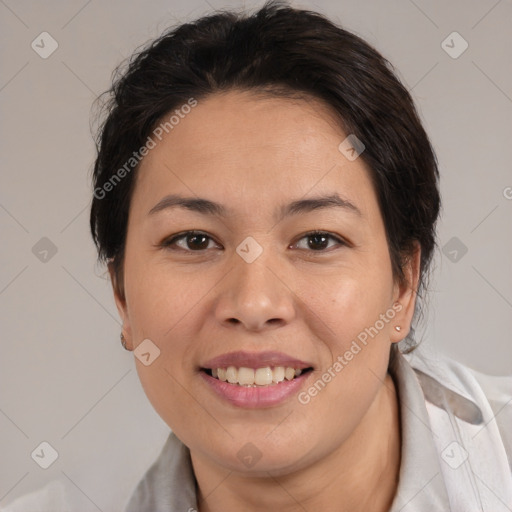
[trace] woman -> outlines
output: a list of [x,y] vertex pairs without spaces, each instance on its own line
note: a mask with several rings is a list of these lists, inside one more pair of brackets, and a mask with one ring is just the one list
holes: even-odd
[[187,511],[459,511],[512,509],[510,378],[488,378],[447,359],[430,364],[414,356],[414,331],[434,249],[436,222],[440,207],[437,160],[410,96],[385,59],[364,41],[316,13],[270,2],[252,16],[218,13],[169,31],[136,56],[115,81],[98,142],[90,225],[100,258],[107,263],[122,324],[121,343],[134,354],[140,381],[152,405],[172,431],[161,453],[131,495],[126,512]]
[[394,75],[388,62],[364,41],[317,14],[270,2],[249,18],[224,11],[167,32],[138,55],[114,83],[111,103],[98,143],[90,226],[101,258],[107,262],[123,327],[121,337],[124,347],[135,352],[138,374],[150,402],[172,431],[161,454],[132,495],[126,511],[313,510],[352,511],[461,510],[511,510],[512,482],[510,470],[510,427],[497,412],[510,398],[510,380],[498,379],[485,389],[474,372],[448,360],[431,367],[414,359],[414,369],[396,345],[414,346],[412,333],[435,244],[435,226],[440,206],[437,160],[407,91]]

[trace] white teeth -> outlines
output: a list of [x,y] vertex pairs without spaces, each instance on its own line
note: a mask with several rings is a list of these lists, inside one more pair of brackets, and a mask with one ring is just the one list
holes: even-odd
[[226,372],[227,380],[228,382],[233,384],[238,382],[238,371],[235,366],[231,366],[227,368]]
[[292,380],[295,376],[295,371],[293,368],[289,367],[287,367],[285,371],[285,376],[286,380]]
[[274,383],[278,383],[283,381],[285,377],[285,368],[281,366],[277,367],[275,367],[273,371],[273,377],[272,379]]
[[271,367],[266,367],[264,368],[260,368],[255,371],[255,374],[254,383],[261,386],[271,384],[273,379]]
[[268,366],[256,369],[245,367],[237,368],[233,366],[228,366],[230,367],[211,369],[212,377],[217,378],[221,381],[248,387],[274,385],[284,381],[285,379],[289,381],[301,375],[303,370],[280,366],[272,368]]
[[255,382],[255,373],[254,369],[250,368],[242,367],[238,369],[238,383],[241,385],[253,385]]

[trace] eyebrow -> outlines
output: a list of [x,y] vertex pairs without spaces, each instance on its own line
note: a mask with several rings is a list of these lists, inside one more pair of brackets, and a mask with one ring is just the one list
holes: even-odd
[[[360,217],[364,216],[358,207],[348,200],[341,197],[337,193],[330,195],[296,200],[286,205],[281,206],[276,215],[279,221],[288,216],[307,213],[317,209],[340,208],[348,212],[353,213]],[[184,197],[176,194],[172,194],[165,197],[161,200],[148,212],[148,217],[164,210],[175,208],[181,208],[196,212],[201,214],[222,217],[228,217],[231,212],[225,206],[210,200],[204,198],[190,197]]]

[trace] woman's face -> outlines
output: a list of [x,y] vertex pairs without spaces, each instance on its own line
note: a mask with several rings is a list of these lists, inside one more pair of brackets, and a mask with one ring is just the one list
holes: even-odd
[[[141,383],[155,410],[197,458],[227,469],[256,474],[263,472],[284,473],[310,464],[341,446],[366,416],[386,377],[390,344],[406,336],[414,306],[414,293],[394,283],[383,222],[365,162],[339,147],[346,138],[321,102],[255,97],[250,92],[231,92],[202,99],[142,160],[130,208],[124,264],[125,300],[115,292],[129,347],[135,348],[146,339],[135,360]],[[168,196],[213,202],[188,206],[160,202]],[[219,377],[250,382],[253,377],[262,385],[248,386],[222,381]],[[301,375],[289,380],[294,372],[285,368],[304,369]],[[193,230],[200,234],[182,236]],[[308,236],[315,229],[322,234]]]

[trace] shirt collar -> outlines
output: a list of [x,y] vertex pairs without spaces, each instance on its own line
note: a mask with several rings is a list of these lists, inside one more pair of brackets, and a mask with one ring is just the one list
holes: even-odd
[[157,460],[153,463],[137,486],[124,512],[190,512],[197,509],[196,492],[197,494],[196,481],[193,472],[189,449],[171,432]]
[[421,386],[412,367],[400,352],[396,345],[392,345],[390,362],[388,371],[395,383],[399,402],[402,452],[397,491],[391,507],[390,512],[400,512],[436,510],[451,510],[434,439],[435,434],[432,430]]
[[[399,402],[401,434],[401,462],[397,492],[389,512],[405,512],[435,510],[449,510],[450,506],[435,445],[423,394],[420,384],[413,369],[395,345],[392,345],[389,372],[396,385]],[[197,486],[191,462],[189,449],[171,432],[159,456],[138,484],[127,505],[125,512],[191,512],[197,509]]]

